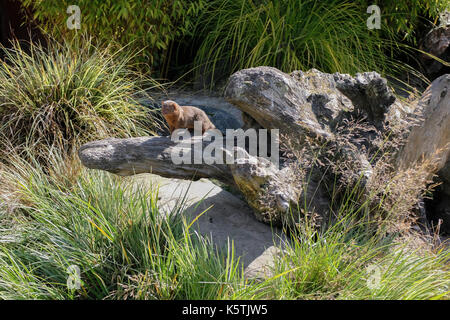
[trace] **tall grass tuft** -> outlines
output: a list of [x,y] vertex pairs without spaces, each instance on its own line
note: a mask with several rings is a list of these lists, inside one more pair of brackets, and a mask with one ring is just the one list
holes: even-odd
[[132,57],[117,59],[118,52],[107,49],[96,49],[89,40],[83,42],[59,44],[51,41],[45,46],[34,43],[23,44],[16,41],[12,43],[12,48],[0,47],[3,57],[0,61],[0,139],[3,149],[10,147],[32,148],[36,150],[43,146],[57,145],[66,148],[75,143],[108,136],[127,137],[125,136],[151,134],[156,125],[151,114],[138,104],[134,97],[139,90],[140,77],[129,69],[127,64]]
[[377,30],[369,30],[366,24],[367,15],[360,4],[349,1],[336,1],[299,0],[280,1],[264,0],[260,1],[234,0],[211,0],[199,21],[197,32],[206,36],[196,55],[195,63],[198,73],[210,73],[212,83],[218,75],[226,75],[240,69],[264,65],[276,67],[285,72],[315,68],[328,73],[352,73],[375,70],[382,74],[393,73],[399,66],[386,51],[392,49],[395,45],[393,32],[388,32],[381,37]]
[[302,229],[298,237],[293,237],[281,256],[275,261],[274,274],[284,274],[273,281],[267,290],[274,296],[284,299],[364,299],[368,300],[377,299],[409,300],[444,299],[450,299],[450,272],[448,264],[450,257],[450,251],[442,247],[435,250],[426,249],[396,241],[394,236],[381,238],[368,235],[365,224],[359,219],[359,224],[354,224],[355,215],[349,214],[318,237],[311,227]]
[[[349,212],[325,231],[318,233],[307,219],[300,230],[280,245],[271,274],[267,279],[246,279],[232,243],[221,251],[207,238],[198,234],[184,217],[181,203],[168,213],[158,208],[158,187],[133,184],[128,180],[103,172],[86,170],[73,155],[48,150],[48,160],[52,165],[50,170],[42,166],[39,160],[25,160],[23,156],[11,155],[8,164],[0,164],[0,270],[0,299],[273,299],[448,299],[450,295],[449,249],[412,250],[396,240],[395,235],[381,236],[368,233],[365,222],[354,212]],[[72,266],[78,266],[80,273],[80,288],[68,286]]]
[[[197,234],[182,215],[182,203],[169,212],[160,212],[157,201],[158,195],[157,187],[127,184],[119,178],[105,172],[91,171],[73,165],[76,160],[65,162],[68,157],[56,152],[49,152],[49,161],[54,165],[50,173],[36,160],[30,162],[22,157],[16,156],[9,160],[10,166],[2,168],[1,182],[13,193],[2,192],[1,197],[9,205],[0,209],[0,299],[219,299],[239,294],[246,286],[241,266],[230,245],[228,252],[219,251],[208,239]],[[67,287],[71,266],[77,266],[80,271],[80,288]],[[79,168],[73,173],[67,172],[73,168]]]

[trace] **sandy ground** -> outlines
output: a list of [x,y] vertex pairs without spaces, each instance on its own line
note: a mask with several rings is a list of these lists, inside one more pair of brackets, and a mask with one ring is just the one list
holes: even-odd
[[206,179],[201,179],[197,181],[190,181],[164,178],[160,176],[151,174],[140,174],[129,178],[132,184],[141,185],[159,187],[159,209],[169,213],[185,196],[185,214],[190,222],[204,212],[194,223],[194,227],[200,234],[211,237],[217,247],[226,250],[229,243],[233,243],[236,255],[240,256],[247,276],[251,277],[266,276],[270,275],[270,268],[278,251],[274,246],[274,242],[279,243],[283,237],[282,231],[257,221],[248,205],[238,197],[223,189]]

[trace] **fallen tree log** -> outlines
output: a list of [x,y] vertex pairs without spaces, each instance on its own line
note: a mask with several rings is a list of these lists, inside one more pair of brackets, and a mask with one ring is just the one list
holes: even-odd
[[286,170],[279,170],[267,159],[252,156],[239,147],[235,147],[230,151],[224,148],[220,149],[225,159],[227,153],[233,153],[237,161],[231,165],[221,164],[175,164],[172,160],[172,154],[181,152],[193,154],[195,144],[207,145],[207,143],[195,137],[190,140],[177,143],[166,137],[137,137],[139,138],[117,139],[113,138],[90,142],[82,145],[78,152],[82,164],[88,168],[102,170],[123,176],[127,176],[142,173],[151,173],[160,175],[164,177],[197,180],[201,178],[214,178],[228,185],[235,187],[243,193],[251,207],[255,209],[255,214],[258,220],[276,225],[282,225],[280,212],[286,212],[290,206],[297,202],[300,190],[291,187],[287,181],[292,175]]
[[181,145],[174,142],[168,137],[136,137],[138,138],[118,139],[113,138],[90,142],[81,146],[78,152],[79,157],[83,165],[91,169],[95,169],[104,170],[119,175],[125,176],[143,173],[152,173],[170,178],[189,179],[197,180],[201,178],[214,178],[228,184],[233,184],[233,178],[230,170],[228,166],[223,164],[185,164],[177,165],[173,163],[171,154],[175,152],[188,152],[193,148],[195,143],[207,144],[197,139],[193,139],[188,147],[186,141]]
[[[254,211],[259,220],[277,225],[282,224],[288,220],[299,221],[301,216],[318,214],[323,221],[329,220],[331,209],[337,197],[325,182],[339,177],[337,189],[344,190],[357,184],[363,188],[370,184],[374,168],[390,141],[394,151],[390,159],[394,164],[389,170],[395,170],[395,161],[398,156],[394,137],[399,135],[398,127],[410,127],[409,117],[414,113],[417,103],[407,105],[398,101],[387,85],[387,81],[373,71],[353,76],[338,74],[327,74],[313,69],[307,72],[296,71],[289,75],[271,67],[259,67],[239,71],[231,76],[225,91],[225,98],[244,112],[247,128],[279,129],[281,138],[289,142],[280,153],[280,168],[261,156],[252,156],[238,147],[228,150],[224,147],[220,150],[223,154],[240,152],[245,156],[233,164],[175,164],[170,156],[174,152],[191,152],[196,144],[204,147],[210,143],[195,138],[189,143],[172,142],[169,137],[147,137],[124,139],[109,139],[87,143],[80,148],[79,156],[83,164],[88,168],[104,170],[121,175],[129,175],[146,172],[151,172],[166,177],[186,179],[213,178],[238,188]],[[319,156],[314,152],[320,150]]]

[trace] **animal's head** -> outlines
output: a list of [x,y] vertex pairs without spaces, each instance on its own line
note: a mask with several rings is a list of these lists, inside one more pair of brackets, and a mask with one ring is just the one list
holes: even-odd
[[175,101],[169,100],[167,100],[162,102],[162,109],[161,107],[162,114],[166,115],[175,113],[179,112],[180,107],[179,106]]

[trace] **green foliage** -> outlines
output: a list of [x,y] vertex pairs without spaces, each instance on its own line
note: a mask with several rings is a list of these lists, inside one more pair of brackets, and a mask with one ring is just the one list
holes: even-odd
[[440,13],[444,12],[445,9],[450,9],[450,0],[407,0],[395,1],[359,0],[361,7],[366,8],[370,5],[375,4],[380,7],[382,19],[381,25],[382,31],[385,31],[398,33],[405,39],[417,45],[417,34],[416,30],[424,23],[427,21],[436,24]]
[[274,280],[269,287],[272,295],[286,299],[341,299],[345,300],[364,299],[371,300],[375,299],[410,300],[445,299],[450,298],[450,271],[446,262],[450,257],[450,251],[442,248],[434,252],[411,247],[398,243],[388,238],[382,239],[366,235],[364,223],[359,220],[352,221],[352,215],[348,214],[330,229],[318,236],[315,235],[312,228],[301,236],[293,238],[291,244],[287,246],[283,255],[276,262],[275,273],[284,275]]
[[122,137],[148,134],[155,125],[150,114],[132,98],[139,90],[139,76],[129,70],[127,64],[131,57],[118,59],[119,52],[107,49],[97,49],[88,41],[83,41],[83,45],[70,43],[58,44],[54,42],[48,43],[46,49],[41,45],[32,44],[26,45],[26,49],[18,42],[14,42],[11,49],[3,48],[4,60],[0,61],[0,126],[1,144],[4,149],[8,143],[14,147],[35,147],[51,145],[68,146],[76,146],[76,143],[112,135]]
[[79,5],[81,13],[81,26],[80,33],[95,37],[98,44],[116,42],[122,46],[126,46],[135,51],[142,50],[141,54],[135,57],[137,62],[146,63],[155,71],[162,70],[165,57],[173,41],[181,37],[192,33],[192,25],[196,16],[204,6],[206,0],[88,0],[70,1],[66,0],[21,0],[25,7],[33,9],[34,17],[43,29],[60,40],[75,37],[76,31],[67,29],[66,22],[69,16],[66,12],[68,5]]
[[[170,71],[184,72],[195,56],[194,67],[196,77],[205,76],[214,82],[214,76],[220,75],[225,76],[241,68],[266,64],[287,71],[297,69],[306,70],[313,67],[325,72],[342,72],[351,73],[372,70],[388,75],[393,75],[406,71],[392,57],[406,54],[399,42],[406,40],[410,43],[417,45],[417,29],[425,22],[436,22],[439,13],[449,6],[449,0],[356,1],[342,0],[321,1],[315,0],[288,0],[284,1],[266,0],[131,0],[92,0],[21,0],[25,7],[33,12],[33,17],[44,30],[59,40],[72,38],[81,33],[95,37],[97,45],[115,43],[135,52],[140,50],[133,60],[139,69],[166,77]],[[366,11],[370,4],[379,4],[382,15],[381,30],[368,30],[366,24],[369,15]],[[68,5],[79,5],[81,12],[81,31],[69,30],[65,24],[70,14],[66,12]],[[180,49],[184,66],[176,65],[175,52]]]
[[[408,187],[402,177],[381,179],[378,206],[385,206],[393,216],[380,215],[368,220],[365,214],[369,201],[352,192],[346,193],[332,226],[319,232],[307,218],[292,231],[292,237],[281,244],[273,244],[281,250],[270,278],[254,282],[245,278],[240,262],[231,245],[219,251],[210,240],[196,233],[184,216],[182,200],[171,212],[162,212],[158,206],[158,190],[156,186],[137,185],[131,180],[84,168],[68,145],[113,135],[123,137],[146,134],[155,124],[133,98],[140,86],[140,77],[128,68],[136,60],[128,53],[146,47],[142,55],[160,69],[163,57],[173,41],[188,36],[202,42],[196,60],[198,70],[220,70],[226,74],[241,68],[259,65],[272,65],[287,71],[314,67],[330,72],[390,71],[398,65],[385,53],[395,47],[393,31],[408,33],[410,25],[392,19],[388,29],[381,32],[366,30],[365,2],[329,1],[212,0],[204,9],[205,1],[41,1],[22,0],[26,5],[35,9],[35,18],[56,37],[70,39],[78,33],[65,28],[67,4],[79,4],[82,14],[82,31],[96,35],[98,43],[114,40],[127,46],[121,51],[96,47],[78,37],[62,44],[50,43],[46,48],[31,43],[26,50],[16,42],[11,49],[2,48],[5,57],[0,66],[0,146],[4,150],[0,173],[0,299],[375,299],[449,299],[449,248],[413,250],[397,244],[398,236],[387,227],[409,212],[411,200],[418,194],[407,195]],[[424,10],[432,17],[440,4],[403,1],[390,7],[400,11],[410,9],[413,15]],[[81,272],[81,289],[67,289],[68,267],[77,265]],[[374,265],[380,272],[374,287],[368,285],[372,278],[366,269]],[[192,28],[193,18],[201,13],[196,30]],[[403,186],[396,194],[391,184]],[[384,195],[387,189],[394,201]],[[63,148],[73,153],[62,153]]]
[[[2,181],[15,188],[19,207],[16,215],[8,214],[0,206],[0,299],[218,299],[228,297],[246,289],[239,262],[234,256],[231,245],[228,253],[218,252],[209,240],[196,234],[181,214],[182,202],[170,212],[160,212],[157,204],[158,192],[155,186],[136,185],[126,184],[110,174],[80,168],[79,162],[67,162],[68,155],[63,156],[49,152],[49,161],[54,165],[49,175],[44,173],[45,169],[36,161],[28,162],[18,157],[11,160],[15,167],[3,172]],[[80,268],[81,290],[67,288],[68,267],[74,264]],[[67,173],[77,168],[73,176]]]
[[[162,212],[158,206],[158,186],[141,184],[103,172],[85,169],[74,156],[48,150],[50,169],[43,166],[30,155],[31,162],[11,153],[8,166],[0,166],[2,188],[0,195],[0,299],[277,299],[449,299],[450,273],[448,267],[449,249],[415,251],[395,244],[394,237],[369,236],[363,221],[354,214],[349,213],[326,231],[318,235],[309,221],[304,221],[303,227],[288,240],[274,245],[280,249],[271,278],[255,281],[245,279],[239,259],[234,252],[232,244],[220,252],[211,241],[197,233],[183,214],[184,205],[182,200],[169,212]],[[71,265],[79,266],[81,289],[67,288],[68,270]],[[378,269],[378,274],[369,273],[370,265]]]
[[374,70],[384,73],[393,68],[394,62],[390,57],[385,55],[385,49],[391,45],[390,39],[382,39],[378,32],[369,30],[366,25],[367,14],[361,10],[361,6],[349,1],[333,1],[299,0],[281,1],[263,0],[259,1],[249,0],[214,0],[209,3],[201,18],[198,27],[199,33],[206,35],[194,61],[200,72],[209,72],[214,73],[217,69],[225,75],[240,69],[262,65],[273,66],[286,72],[316,68],[324,72],[336,72],[353,73]]

